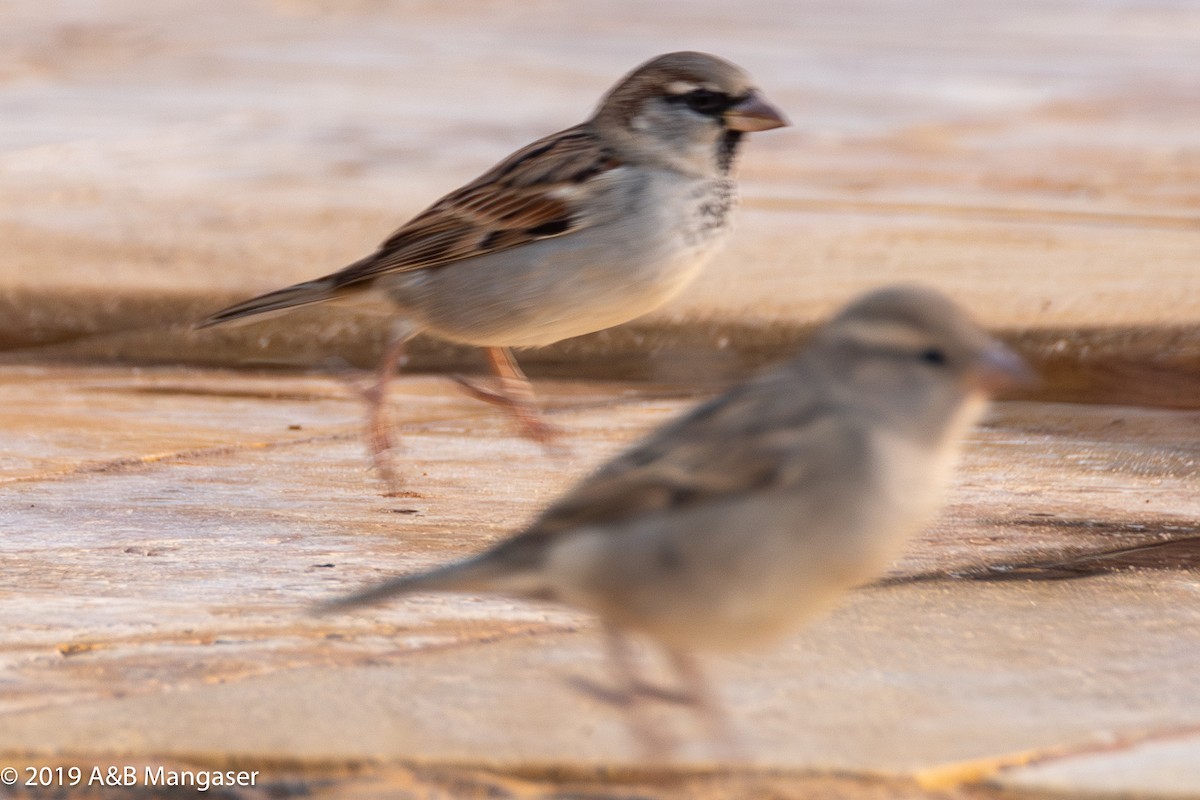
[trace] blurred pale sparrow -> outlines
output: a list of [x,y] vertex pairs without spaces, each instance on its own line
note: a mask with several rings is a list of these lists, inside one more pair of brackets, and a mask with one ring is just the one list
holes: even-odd
[[[492,593],[565,603],[598,615],[606,629],[619,683],[616,691],[600,692],[635,711],[646,698],[693,701],[717,729],[724,728],[691,651],[741,648],[784,635],[841,593],[880,574],[935,511],[966,431],[983,409],[988,393],[1027,374],[1021,361],[939,293],[904,286],[873,292],[856,301],[818,331],[799,357],[730,390],[662,428],[582,482],[538,516],[526,530],[479,555],[426,573],[396,578],[325,605],[324,610],[344,609],[418,591]],[[650,687],[638,678],[625,633],[645,634],[665,648],[684,685],[681,693]],[[651,746],[662,742],[635,714],[635,728]]]

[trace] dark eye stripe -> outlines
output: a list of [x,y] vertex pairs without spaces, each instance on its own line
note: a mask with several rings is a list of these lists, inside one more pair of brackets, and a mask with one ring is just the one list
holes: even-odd
[[717,116],[741,100],[722,92],[700,88],[689,92],[668,97],[668,102],[684,104],[692,110],[702,114]]

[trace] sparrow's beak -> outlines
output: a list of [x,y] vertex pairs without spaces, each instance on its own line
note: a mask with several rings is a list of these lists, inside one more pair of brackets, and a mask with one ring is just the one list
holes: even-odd
[[743,132],[752,132],[768,130],[789,125],[790,123],[782,112],[759,96],[757,92],[751,91],[746,97],[726,110],[723,115],[725,126],[732,130]]
[[1037,376],[1019,355],[999,342],[993,342],[990,347],[981,354],[968,378],[969,384],[972,389],[991,395],[1003,390],[1025,388],[1031,388],[1039,382]]

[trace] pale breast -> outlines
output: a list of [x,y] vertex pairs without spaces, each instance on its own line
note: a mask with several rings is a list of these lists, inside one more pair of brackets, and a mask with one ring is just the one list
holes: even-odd
[[875,445],[877,484],[885,501],[883,507],[890,516],[898,537],[905,539],[915,529],[927,523],[939,506],[960,456],[961,445],[966,432],[978,419],[987,405],[982,397],[971,397],[964,402],[946,426],[939,442],[919,442],[896,433],[881,431],[877,434]]

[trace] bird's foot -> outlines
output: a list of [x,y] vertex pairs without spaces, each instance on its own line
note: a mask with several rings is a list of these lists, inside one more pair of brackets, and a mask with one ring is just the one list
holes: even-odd
[[364,436],[372,467],[385,485],[384,496],[393,497],[417,497],[419,494],[403,489],[404,481],[395,463],[394,454],[398,449],[391,432],[391,422],[388,418],[386,399],[387,382],[377,376],[373,379],[364,379],[360,371],[354,370],[343,361],[333,367],[332,374],[352,392],[360,397],[368,410]]
[[470,396],[483,402],[498,406],[510,414],[522,436],[541,445],[549,455],[561,455],[566,452],[559,441],[563,434],[561,429],[545,421],[541,413],[530,400],[513,396],[504,392],[486,388],[462,375],[453,375],[452,379]]

